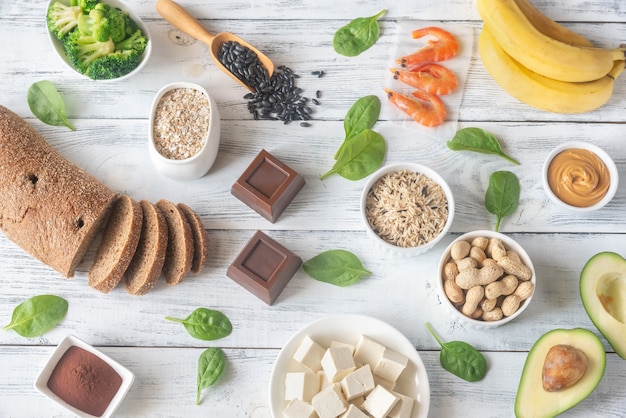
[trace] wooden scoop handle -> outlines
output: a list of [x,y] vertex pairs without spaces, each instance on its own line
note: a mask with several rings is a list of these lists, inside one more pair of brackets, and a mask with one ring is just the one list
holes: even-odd
[[167,21],[179,30],[192,37],[204,43],[210,47],[215,36],[207,31],[200,23],[181,6],[173,0],[157,0],[156,5],[157,12]]

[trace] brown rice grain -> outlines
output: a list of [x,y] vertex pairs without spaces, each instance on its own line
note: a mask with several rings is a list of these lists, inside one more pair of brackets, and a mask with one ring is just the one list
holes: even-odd
[[441,233],[448,218],[448,203],[445,193],[440,185],[423,174],[404,169],[399,171],[385,174],[372,186],[367,195],[365,211],[367,220],[373,231],[384,240],[399,247],[414,247],[428,243]]

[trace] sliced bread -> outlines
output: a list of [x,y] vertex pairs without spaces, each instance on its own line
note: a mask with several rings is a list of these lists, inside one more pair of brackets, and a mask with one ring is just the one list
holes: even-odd
[[124,275],[125,288],[128,293],[134,295],[143,295],[152,290],[161,274],[164,263],[168,239],[168,227],[164,216],[156,206],[147,200],[141,200],[140,203],[143,214],[142,229],[140,238],[133,258]]
[[101,242],[96,252],[93,264],[88,273],[89,285],[99,291],[105,293],[110,292],[121,280],[134,255],[141,233],[143,215],[141,205],[127,195],[121,195],[116,202],[112,209],[104,229]]
[[196,274],[200,272],[204,265],[208,256],[209,246],[209,236],[201,221],[200,216],[187,205],[183,203],[179,203],[177,206],[184,215],[189,223],[192,231],[194,246],[194,253],[192,263],[191,272]]
[[161,199],[156,204],[157,208],[161,211],[165,218],[168,228],[168,241],[165,260],[162,273],[168,285],[175,285],[179,283],[187,276],[191,269],[194,251],[193,237],[190,225],[186,218],[176,205],[165,199]]

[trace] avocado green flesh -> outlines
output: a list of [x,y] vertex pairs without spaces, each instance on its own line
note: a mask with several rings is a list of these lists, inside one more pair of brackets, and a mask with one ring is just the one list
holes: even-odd
[[604,252],[595,255],[587,262],[581,273],[580,286],[581,299],[588,315],[594,324],[621,358],[626,358],[626,340],[624,336],[626,332],[626,260],[618,254],[610,252]]
[[[596,387],[604,374],[606,363],[606,355],[601,340],[593,333],[585,329],[575,328],[577,329],[556,329],[548,332],[538,339],[529,352],[523,370],[515,402],[515,413],[517,418],[544,418],[554,417],[571,408],[586,398]],[[542,378],[542,372],[546,356],[551,347],[558,344],[565,344],[577,348],[585,353],[588,361],[588,366],[586,372],[578,382],[569,388],[556,392],[548,392],[543,389]]]

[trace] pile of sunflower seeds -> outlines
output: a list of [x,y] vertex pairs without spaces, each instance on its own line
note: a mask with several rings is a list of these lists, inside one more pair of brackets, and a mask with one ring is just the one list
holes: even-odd
[[[288,67],[283,65],[276,68],[271,78],[261,64],[256,54],[248,48],[234,41],[224,42],[219,52],[218,58],[223,65],[244,83],[256,91],[244,95],[244,99],[248,100],[247,106],[254,119],[273,120],[279,120],[286,124],[298,120],[303,121],[299,124],[304,127],[311,126],[308,121],[312,119],[313,110],[309,105],[310,100],[302,95],[303,90],[296,86],[296,79],[300,77]],[[318,98],[322,96],[318,90],[315,98],[310,102],[316,105],[320,104]],[[322,77],[323,71],[316,72],[317,77]]]

